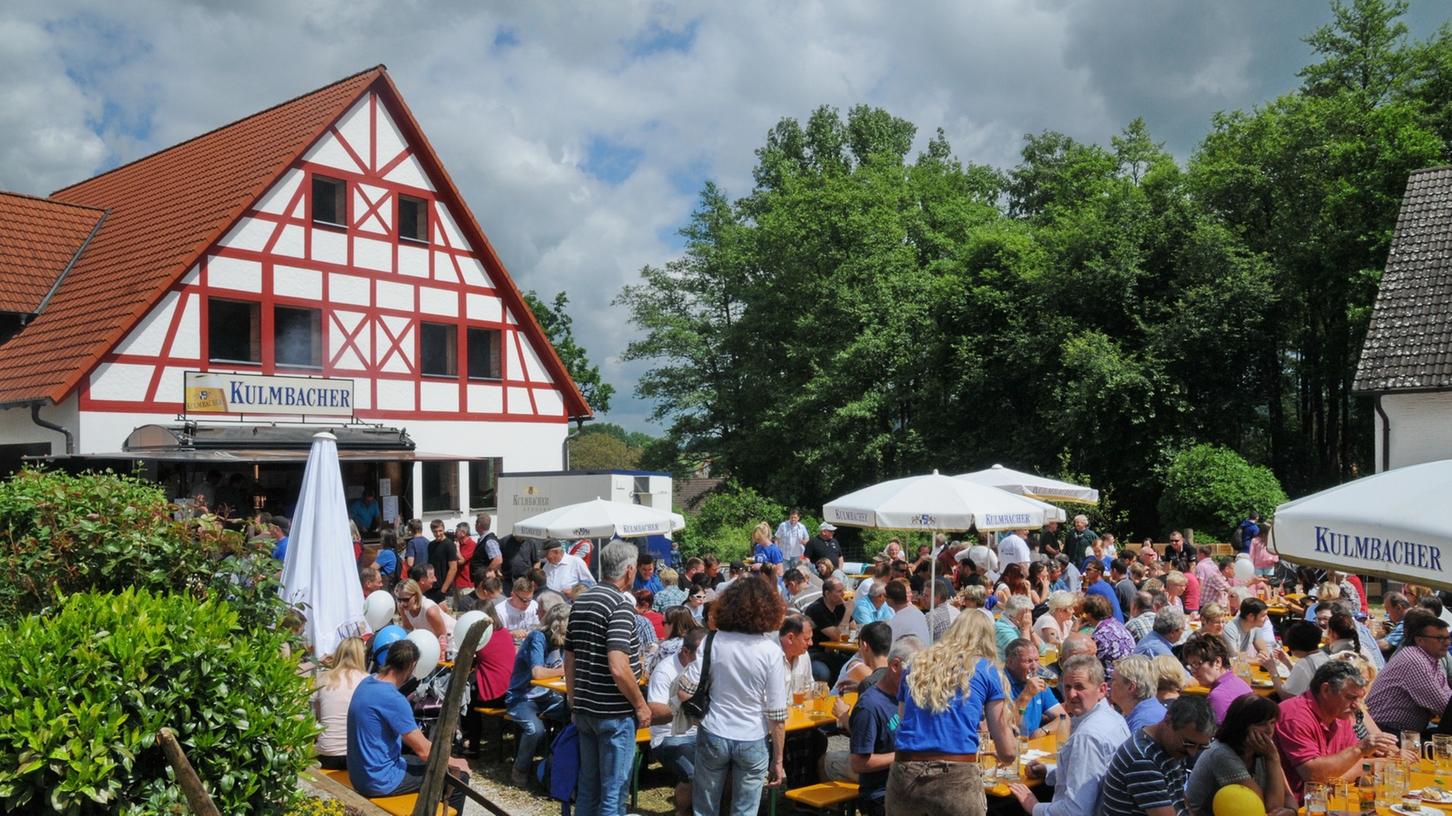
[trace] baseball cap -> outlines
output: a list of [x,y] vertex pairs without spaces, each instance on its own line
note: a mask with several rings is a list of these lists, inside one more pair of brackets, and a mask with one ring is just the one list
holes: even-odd
[[819,526],[819,531],[834,531],[838,528],[834,525],[829,522],[822,522]]

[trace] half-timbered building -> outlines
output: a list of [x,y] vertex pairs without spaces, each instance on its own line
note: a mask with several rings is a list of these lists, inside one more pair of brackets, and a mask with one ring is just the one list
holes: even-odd
[[183,495],[209,471],[243,474],[263,497],[286,497],[313,432],[336,427],[349,483],[397,495],[403,515],[456,517],[491,506],[494,476],[502,469],[530,471],[560,469],[569,420],[590,414],[583,399],[385,69],[381,65],[40,198],[0,193],[0,466],[12,467],[25,456],[49,456],[72,462],[139,461]]

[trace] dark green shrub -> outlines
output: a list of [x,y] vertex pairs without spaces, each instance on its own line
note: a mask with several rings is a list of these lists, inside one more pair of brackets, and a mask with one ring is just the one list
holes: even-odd
[[309,710],[310,681],[296,673],[296,661],[282,659],[283,634],[247,627],[227,602],[127,590],[114,595],[88,593],[67,597],[54,617],[28,616],[0,627],[0,717],[0,795],[4,812],[86,814],[187,813],[155,735],[164,726],[175,730],[194,767],[223,814],[279,813],[297,800],[297,774],[309,763],[316,728]]
[[683,558],[713,553],[725,563],[749,557],[751,551],[751,533],[756,524],[765,521],[775,530],[775,526],[786,517],[787,508],[749,488],[732,483],[728,483],[701,500],[695,514],[687,517],[687,524],[680,536],[680,550]]
[[51,610],[61,595],[84,591],[115,591],[132,586],[164,592],[182,592],[199,598],[215,591],[235,605],[246,626],[271,628],[279,619],[283,608],[277,590],[278,565],[259,546],[247,544],[238,533],[224,530],[212,519],[176,521],[162,488],[152,483],[111,473],[72,475],[60,472],[27,469],[0,483],[0,559],[10,580],[0,582],[0,620]]
[[1194,528],[1218,539],[1228,541],[1233,530],[1249,511],[1257,510],[1269,517],[1278,505],[1288,500],[1279,482],[1269,468],[1251,465],[1233,450],[1201,443],[1175,455],[1165,475],[1164,490],[1159,503],[1159,513],[1167,525]]

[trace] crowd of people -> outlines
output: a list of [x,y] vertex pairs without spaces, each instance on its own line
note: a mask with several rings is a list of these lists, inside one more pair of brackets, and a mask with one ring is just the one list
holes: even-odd
[[[725,564],[709,555],[668,567],[630,543],[615,540],[596,552],[563,542],[499,541],[482,515],[472,527],[411,522],[409,540],[358,548],[362,585],[394,592],[403,629],[432,631],[447,651],[458,614],[478,608],[495,626],[475,657],[473,702],[506,709],[520,732],[511,781],[528,788],[549,732],[573,722],[580,746],[575,806],[580,814],[623,814],[639,728],[650,727],[650,756],[672,776],[677,813],[755,813],[766,788],[835,779],[857,782],[859,811],[868,814],[1145,814],[1296,813],[1312,784],[1357,778],[1366,757],[1397,757],[1409,737],[1449,724],[1449,612],[1435,593],[1413,585],[1384,595],[1385,619],[1378,619],[1357,576],[1265,563],[1258,517],[1242,527],[1237,556],[1216,558],[1175,531],[1164,544],[1123,545],[1077,516],[1070,527],[939,540],[908,553],[895,539],[857,575],[850,576],[832,524],[810,535],[795,512],[774,529],[764,522],[753,531],[751,559]],[[324,766],[346,767],[358,790],[376,796],[416,788],[430,748],[400,692],[418,656],[413,643],[345,641],[317,681],[318,754]],[[832,723],[787,734],[788,712],[804,692],[833,694]],[[985,771],[995,762],[1021,771],[1008,781],[1008,796],[990,796]],[[1019,763],[1032,741],[1050,738],[1058,761]],[[463,753],[479,750],[478,722],[464,722]],[[1233,810],[1215,804],[1226,790],[1240,796]],[[1256,669],[1267,678],[1258,690],[1246,681]],[[563,679],[563,694],[536,681]]]

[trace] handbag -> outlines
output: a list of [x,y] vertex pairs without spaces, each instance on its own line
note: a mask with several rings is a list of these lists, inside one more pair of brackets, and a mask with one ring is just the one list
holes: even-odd
[[704,652],[702,668],[699,680],[692,696],[681,703],[681,709],[691,720],[697,723],[704,719],[709,709],[711,677],[710,673],[711,665],[711,647],[715,632],[707,634],[704,646]]

